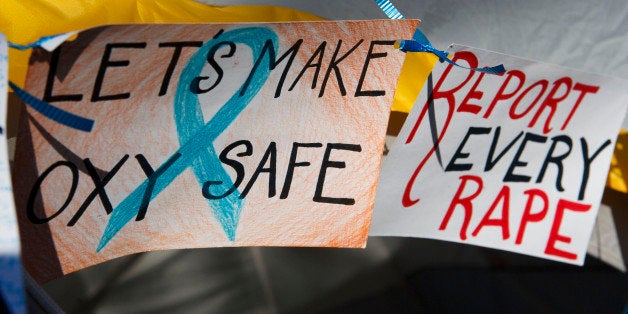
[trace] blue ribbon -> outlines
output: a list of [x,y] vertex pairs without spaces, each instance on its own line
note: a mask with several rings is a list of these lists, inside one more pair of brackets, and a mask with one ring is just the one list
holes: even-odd
[[35,97],[11,82],[9,82],[9,85],[20,99],[25,103],[43,115],[54,121],[75,129],[87,132],[89,132],[93,129],[94,120],[82,117],[71,113],[56,107]]
[[[471,68],[459,65],[448,58],[448,53],[445,51],[435,49],[424,34],[417,28],[412,40],[402,40],[398,42],[399,49],[404,52],[429,52],[434,54],[439,57],[440,63],[445,61],[453,65],[470,70],[492,74],[501,74],[505,72],[505,67],[501,64],[497,66],[482,68]],[[376,3],[385,14],[391,19],[404,19],[404,17],[389,0],[375,0]]]
[[424,34],[417,28],[412,40],[402,40],[398,42],[399,49],[404,52],[429,52],[434,54],[439,57],[440,63],[445,61],[453,65],[463,68],[475,71],[498,75],[504,73],[505,71],[503,64],[491,67],[481,68],[472,68],[463,66],[456,63],[448,57],[449,54],[445,51],[435,49]]
[[15,49],[22,50],[26,50],[28,49],[40,47],[42,45],[46,42],[57,37],[58,35],[50,35],[52,36],[48,36],[42,37],[38,40],[32,43],[27,44],[25,45],[21,45],[10,42],[8,42],[8,46]]

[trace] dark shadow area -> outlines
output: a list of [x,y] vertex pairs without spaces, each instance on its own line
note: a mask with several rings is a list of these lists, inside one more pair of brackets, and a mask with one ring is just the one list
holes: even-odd
[[[30,192],[30,188],[37,179],[39,175],[37,170],[36,159],[33,149],[21,149],[16,151],[14,166],[12,177],[17,218],[19,222],[20,234],[22,246],[22,255],[24,267],[37,282],[44,282],[62,275],[62,270],[49,226],[45,224],[34,224],[28,221],[26,210],[27,203]],[[18,131],[19,146],[33,148],[32,136],[29,126],[27,114],[20,115],[21,127]],[[42,198],[39,194],[35,199],[34,207],[36,214],[40,217],[44,217]],[[34,269],[33,264],[43,265]],[[20,169],[19,173],[14,169]]]
[[12,91],[8,95],[7,118],[6,124],[7,130],[7,138],[11,138],[17,136],[18,125],[22,107],[19,98]]
[[408,115],[407,113],[399,112],[395,111],[391,111],[387,128],[387,130],[386,134],[389,135],[397,136],[401,130],[402,127]]
[[[580,267],[528,257],[490,249],[478,248],[468,250],[460,246],[451,248],[448,251],[470,251],[466,253],[459,252],[454,254],[466,255],[472,251],[503,263],[472,267],[436,262],[431,266],[421,267],[412,271],[408,263],[413,263],[407,256],[407,249],[430,246],[434,249],[441,247],[445,249],[448,244],[439,245],[436,241],[416,239],[404,239],[404,248],[395,255],[396,260],[387,266],[399,270],[400,280],[386,289],[327,308],[323,305],[329,301],[325,298],[294,312],[317,313],[621,313],[628,304],[628,276],[589,256],[584,266]],[[357,278],[333,291],[336,295],[348,290],[355,289],[370,285],[364,283],[356,284],[361,279]],[[371,281],[371,286],[380,284]],[[427,258],[422,250],[423,260]]]

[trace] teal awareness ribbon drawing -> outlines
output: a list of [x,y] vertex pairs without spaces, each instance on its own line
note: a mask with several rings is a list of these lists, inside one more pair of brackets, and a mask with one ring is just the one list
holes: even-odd
[[[177,151],[118,205],[112,212],[99,243],[97,252],[101,251],[122,228],[137,215],[141,207],[145,206],[161,192],[179,175],[190,166],[200,186],[209,181],[222,181],[221,188],[233,185],[230,177],[219,160],[213,145],[214,140],[233,122],[259,91],[270,75],[270,67],[259,66],[246,82],[240,88],[216,113],[209,122],[205,123],[198,95],[190,92],[190,84],[201,72],[207,61],[207,54],[214,46],[230,42],[247,45],[251,50],[253,57],[269,59],[269,54],[261,54],[266,41],[271,40],[274,47],[278,49],[278,39],[276,34],[268,28],[250,27],[225,32],[207,42],[197,51],[184,68],[177,87],[174,99],[174,118],[176,123],[180,147]],[[237,190],[223,198],[207,200],[215,218],[219,221],[229,240],[234,241],[243,201],[240,194]],[[270,60],[255,60],[260,64]]]

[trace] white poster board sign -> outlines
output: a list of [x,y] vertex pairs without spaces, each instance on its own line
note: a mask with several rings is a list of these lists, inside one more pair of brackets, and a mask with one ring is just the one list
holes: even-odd
[[616,137],[623,119],[628,101],[625,81],[453,44],[450,49],[454,62],[471,67],[482,67],[503,63],[508,71],[502,75],[493,75],[462,69],[445,63],[437,64],[382,167],[371,231],[371,236],[403,236],[432,238],[496,248],[570,263],[582,265],[600,202]]

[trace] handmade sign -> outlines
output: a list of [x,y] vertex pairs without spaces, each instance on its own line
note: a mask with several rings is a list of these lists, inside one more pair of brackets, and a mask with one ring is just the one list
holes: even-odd
[[81,32],[76,40],[65,43],[51,54],[41,50],[34,51],[25,90],[48,103],[34,102],[25,107],[18,135],[15,185],[26,267],[39,282],[123,255],[157,249],[228,246],[305,246],[364,247],[367,238],[390,105],[405,54],[392,47],[396,38],[409,38],[418,24],[417,20],[217,25],[125,25],[96,28]]
[[22,269],[20,263],[20,244],[18,232],[18,225],[15,213],[9,163],[6,132],[7,101],[8,63],[7,42],[4,35],[0,32],[0,313],[26,313],[24,299]]
[[454,61],[474,68],[503,63],[508,71],[503,75],[493,75],[464,70],[445,64],[436,66],[382,167],[371,233],[375,236],[405,236],[433,238],[497,248],[582,265],[598,209],[616,137],[628,103],[624,81],[458,45],[451,48]]

